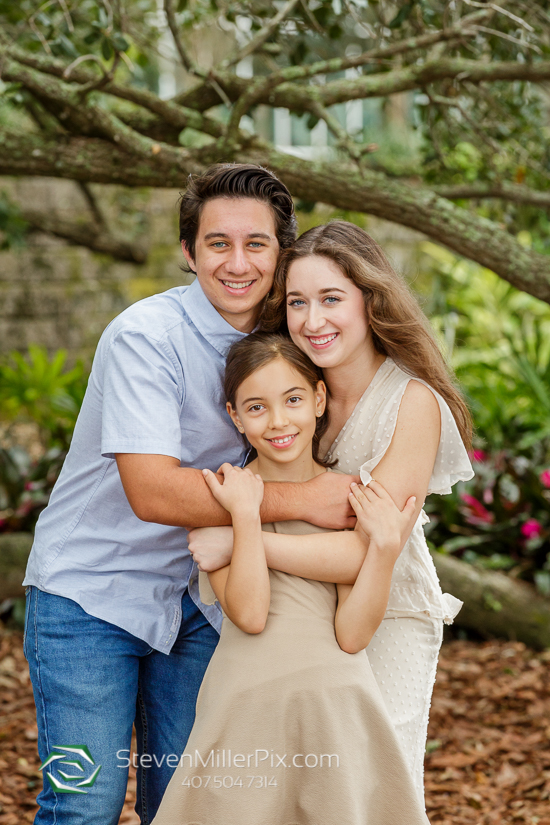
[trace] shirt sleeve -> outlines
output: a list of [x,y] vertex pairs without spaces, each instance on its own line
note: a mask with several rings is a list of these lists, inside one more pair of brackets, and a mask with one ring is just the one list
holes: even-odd
[[181,427],[180,418],[184,395],[184,381],[180,363],[166,343],[151,340],[147,335],[136,331],[125,331],[118,334],[111,343],[104,362],[101,449],[102,455],[113,459],[116,453],[159,454],[181,459]]

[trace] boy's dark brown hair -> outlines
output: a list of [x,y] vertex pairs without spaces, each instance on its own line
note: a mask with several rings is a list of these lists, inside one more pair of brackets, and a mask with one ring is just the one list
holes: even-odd
[[289,247],[296,239],[297,225],[292,198],[286,186],[270,171],[254,164],[228,164],[215,164],[201,174],[189,175],[187,188],[180,198],[180,215],[179,219],[180,237],[194,261],[195,257],[195,244],[202,210],[206,202],[215,198],[251,198],[269,204],[274,214],[276,234],[281,250]]
[[[323,380],[321,370],[288,338],[281,334],[257,332],[250,335],[232,345],[227,356],[224,385],[225,397],[235,411],[236,405],[236,395],[239,387],[252,373],[279,358],[284,360],[305,379],[315,392],[318,381]],[[337,461],[330,461],[319,457],[319,443],[329,424],[328,411],[326,407],[323,415],[316,419],[316,428],[312,444],[312,453],[314,461],[325,467],[333,467]]]

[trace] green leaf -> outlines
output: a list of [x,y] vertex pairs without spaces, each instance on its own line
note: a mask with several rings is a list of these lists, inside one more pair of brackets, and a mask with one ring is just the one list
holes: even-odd
[[116,32],[111,39],[112,44],[115,50],[119,52],[125,52],[129,48],[130,44],[122,34]]
[[109,60],[113,54],[113,50],[110,41],[104,37],[101,43],[101,49],[102,55],[105,60]]
[[397,14],[389,24],[389,29],[397,29],[407,20],[411,13],[414,5],[414,0],[413,2],[405,3],[400,9]]
[[59,34],[58,40],[63,51],[67,56],[76,58],[80,55],[78,51],[70,39],[63,34]]
[[98,31],[91,31],[90,33],[83,38],[84,42],[88,45],[90,45],[96,42],[100,39],[101,35],[102,34]]

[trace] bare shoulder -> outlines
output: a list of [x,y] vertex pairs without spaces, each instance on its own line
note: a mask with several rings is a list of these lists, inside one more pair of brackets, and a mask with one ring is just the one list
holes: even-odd
[[438,400],[430,388],[414,379],[409,381],[405,390],[400,407],[398,417],[398,422],[402,424],[422,422],[424,426],[435,426],[439,427],[441,418]]
[[390,447],[391,451],[404,450],[409,453],[435,453],[439,444],[441,429],[441,418],[438,400],[430,388],[415,380],[410,380],[404,392],[399,410],[394,434]]

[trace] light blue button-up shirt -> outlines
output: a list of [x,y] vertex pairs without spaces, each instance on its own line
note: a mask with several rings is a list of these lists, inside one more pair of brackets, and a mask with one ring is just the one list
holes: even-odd
[[226,353],[231,344],[245,336],[226,323],[205,296],[197,280],[188,287],[178,287],[138,302],[119,315],[105,330],[98,345],[87,390],[68,454],[49,503],[39,518],[24,583],[76,601],[88,613],[120,627],[167,654],[175,641],[181,619],[181,599],[185,588],[216,630],[221,628],[220,608],[200,603],[197,570],[187,548],[187,532],[182,528],[143,522],[135,516],[125,495],[114,457],[116,453],[161,454],[177,458],[183,467],[208,468],[214,471],[225,461],[242,466],[246,456],[243,441],[226,412],[222,384]]

